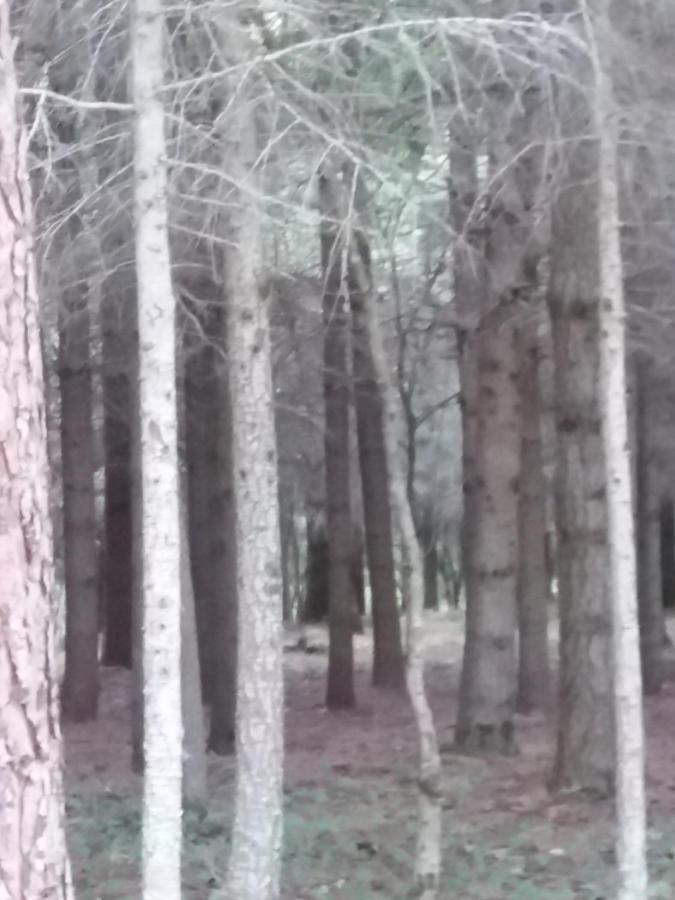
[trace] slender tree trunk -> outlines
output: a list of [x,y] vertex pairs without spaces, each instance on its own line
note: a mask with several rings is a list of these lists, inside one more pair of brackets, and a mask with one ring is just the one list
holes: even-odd
[[[558,188],[552,210],[552,254],[549,293],[555,373],[555,396],[557,441],[555,479],[559,610],[560,614],[560,691],[556,758],[553,776],[553,787],[584,788],[606,793],[612,788],[614,772],[613,722],[611,696],[611,619],[608,578],[606,493],[607,487],[598,390],[599,367],[598,334],[597,153],[585,142],[570,150],[566,183]],[[577,117],[565,116],[571,128],[583,127]]]
[[54,625],[52,617],[53,553],[49,513],[49,484],[42,362],[38,319],[39,315],[32,238],[31,200],[26,162],[26,139],[16,113],[21,107],[13,69],[13,45],[9,30],[9,4],[3,0],[0,4],[0,58],[3,74],[0,96],[0,191],[4,200],[0,217],[0,343],[3,361],[0,385],[0,562],[0,733],[0,896],[5,900],[72,899],[65,835],[61,768],[62,758],[57,685],[54,675]]
[[161,90],[164,83],[164,21],[162,0],[135,0],[131,25],[135,127],[134,186],[138,291],[140,439],[142,488],[143,560],[144,788],[143,795],[143,900],[177,900],[181,897],[182,783],[181,649],[181,551],[177,425],[175,313],[169,246],[167,198],[166,146]]
[[[204,717],[201,693],[201,683],[199,653],[196,627],[195,602],[191,571],[187,530],[187,504],[183,501],[181,511],[181,641],[181,694],[183,729],[183,770],[182,787],[184,808],[204,812],[207,806],[207,772]],[[182,488],[181,497],[186,492]]]
[[65,581],[66,587],[66,655],[62,702],[64,715],[74,721],[86,721],[96,718],[98,699],[98,556],[96,542],[96,517],[94,487],[94,437],[91,372],[89,354],[89,334],[88,295],[74,297],[72,293],[64,297],[60,349],[61,422],[64,505]]
[[[226,894],[238,900],[279,900],[283,817],[283,691],[281,565],[278,471],[270,331],[267,304],[258,292],[257,274],[261,263],[261,209],[257,200],[261,192],[255,167],[259,159],[253,102],[236,74],[228,86],[236,100],[229,105],[221,123],[227,174],[235,188],[229,196],[227,246],[225,262],[226,295],[228,299],[228,348],[232,419],[234,490],[239,597],[236,741],[237,764],[234,823]],[[222,15],[222,42],[229,62],[235,66],[250,60],[247,31],[235,19]]]
[[[357,236],[353,235],[348,248],[350,268],[358,291],[365,301],[367,339],[375,379],[382,399],[385,458],[391,493],[391,505],[401,538],[404,566],[403,581],[409,588],[407,609],[407,686],[416,724],[419,750],[419,818],[415,859],[415,882],[413,893],[422,900],[436,900],[439,886],[441,843],[441,768],[436,731],[425,688],[423,642],[424,623],[423,610],[423,559],[416,532],[405,476],[397,463],[397,424],[400,414],[396,385],[390,376],[374,298],[368,260],[363,258],[364,234],[357,231]],[[337,194],[337,184],[332,190]]]
[[545,487],[541,425],[541,409],[539,364],[541,345],[538,336],[538,321],[524,325],[519,334],[519,349],[520,371],[518,380],[522,422],[521,451],[521,475],[518,517],[519,541],[518,582],[519,655],[517,708],[524,714],[534,710],[549,711],[551,701],[548,636],[549,581],[546,560],[546,526]]
[[[353,285],[350,290],[353,330],[353,363],[359,458],[361,477],[366,545],[372,602],[374,656],[372,680],[375,686],[400,690],[405,689],[405,666],[397,601],[388,469],[384,433],[384,413],[380,387],[376,380],[367,330],[365,305],[367,301]],[[364,246],[363,250],[369,258],[369,249]]]
[[639,609],[642,670],[643,685],[646,694],[653,695],[660,691],[664,675],[664,635],[665,627],[662,597],[661,536],[661,523],[660,516],[662,492],[662,468],[664,460],[660,459],[657,430],[657,418],[661,413],[658,393],[664,386],[655,380],[648,362],[637,362],[637,489],[636,494]]
[[113,295],[109,291],[104,294],[102,311],[105,486],[103,573],[103,589],[105,613],[105,645],[103,661],[105,665],[130,667],[132,651],[132,601],[133,589],[131,423],[133,414],[130,384],[132,333],[130,304],[125,294]]
[[431,610],[438,610],[440,605],[439,590],[439,575],[440,569],[438,547],[438,539],[434,525],[430,517],[430,513],[426,511],[420,531],[421,540],[424,556],[424,608]]
[[342,242],[338,229],[339,213],[330,203],[326,176],[320,174],[322,270],[324,274],[324,358],[327,534],[328,542],[329,644],[328,676],[326,702],[329,709],[345,709],[355,706],[353,655],[353,595],[351,579],[352,532],[350,472],[348,332],[347,301],[343,285],[347,275],[342,270]]
[[646,846],[645,758],[635,544],[627,406],[625,303],[621,240],[621,225],[619,191],[619,117],[611,75],[614,59],[608,36],[611,28],[609,0],[601,0],[592,7],[584,2],[595,74],[595,121],[599,142],[598,248],[600,253],[600,361],[602,418],[607,484],[609,567],[612,608],[614,709],[616,725],[616,793],[618,829],[617,856],[619,871],[618,900],[646,900],[648,893]]

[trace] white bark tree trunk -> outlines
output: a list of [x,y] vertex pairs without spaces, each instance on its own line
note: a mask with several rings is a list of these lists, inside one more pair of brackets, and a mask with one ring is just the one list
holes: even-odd
[[599,334],[600,350],[600,391],[607,484],[609,567],[612,604],[614,698],[616,754],[616,795],[618,830],[617,858],[619,867],[618,900],[647,900],[645,774],[641,668],[638,618],[636,560],[627,410],[625,309],[620,226],[618,145],[619,131],[611,77],[611,51],[607,43],[611,32],[609,0],[584,4],[595,79],[595,123],[599,145],[599,190],[598,233],[600,288]]
[[143,900],[181,900],[182,737],[181,700],[181,556],[177,431],[175,309],[169,256],[166,156],[164,111],[159,91],[164,83],[163,8],[162,0],[134,0],[132,24],[133,96],[135,111],[135,196],[139,345],[139,401],[141,457],[143,557],[142,563],[144,715]]
[[[233,99],[219,124],[223,135],[224,163],[230,183],[235,186],[228,198],[228,242],[225,262],[232,425],[238,585],[239,604],[236,733],[237,767],[233,832],[226,896],[239,900],[275,900],[279,897],[283,814],[283,728],[282,599],[277,457],[272,378],[270,327],[266,303],[260,294],[257,280],[261,249],[259,191],[256,164],[258,156],[254,111],[243,87],[233,79],[231,86]],[[248,57],[247,34],[235,19],[222,16],[222,41],[231,64],[241,63]]]
[[0,197],[0,520],[0,822],[0,897],[4,900],[70,900],[72,894],[64,831],[64,808],[61,771],[62,759],[54,649],[53,570],[53,552],[49,506],[49,483],[42,360],[38,322],[38,305],[32,238],[31,200],[26,163],[26,140],[16,112],[21,108],[13,69],[13,47],[9,29],[9,3],[3,0],[0,4],[0,67],[3,75],[0,90]]

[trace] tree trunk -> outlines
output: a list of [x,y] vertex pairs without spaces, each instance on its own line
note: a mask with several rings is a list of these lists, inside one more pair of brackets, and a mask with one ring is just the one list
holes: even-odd
[[[207,806],[207,772],[204,719],[201,692],[200,666],[196,624],[194,592],[192,582],[187,527],[187,504],[183,501],[181,509],[181,593],[182,597],[181,614],[181,694],[183,729],[183,770],[182,787],[184,808],[204,812]],[[181,487],[181,498],[186,493]]]
[[[376,380],[367,329],[365,303],[369,301],[359,293],[353,276],[350,287],[353,339],[353,364],[359,459],[361,476],[366,545],[372,602],[373,634],[373,684],[378,687],[400,690],[405,689],[405,665],[397,600],[389,483],[384,432],[384,413],[380,387]],[[363,247],[363,251],[369,259],[369,248]]]
[[72,896],[64,827],[61,736],[59,727],[58,688],[54,675],[54,633],[51,604],[53,581],[52,546],[49,513],[49,485],[39,315],[32,240],[31,200],[26,162],[26,140],[16,113],[21,107],[13,70],[13,45],[9,30],[9,4],[3,0],[0,4],[0,58],[3,74],[0,96],[0,139],[2,146],[0,185],[3,201],[0,217],[0,343],[3,360],[0,387],[0,561],[0,743],[0,895],[5,900],[70,900]]
[[522,423],[521,450],[521,476],[518,515],[519,544],[518,583],[519,662],[517,708],[522,713],[529,713],[534,710],[549,711],[551,702],[548,633],[549,582],[546,559],[546,516],[545,497],[546,489],[543,466],[539,359],[542,347],[538,338],[538,321],[534,321],[522,327],[519,333],[519,349],[520,369],[518,381]]
[[317,515],[310,512],[307,516],[306,527],[307,541],[305,587],[305,594],[302,613],[302,622],[307,623],[316,623],[326,620],[328,613],[328,596],[329,592],[328,571],[328,543],[323,515]]
[[103,661],[105,665],[130,667],[132,652],[132,604],[133,586],[131,430],[131,421],[133,413],[130,385],[132,333],[128,296],[114,295],[109,292],[104,294],[102,309],[104,432],[105,481],[104,489],[105,505],[104,519],[103,588],[105,611],[105,645]]
[[322,173],[319,184],[321,208],[321,251],[324,282],[324,361],[327,535],[328,544],[329,644],[328,673],[326,703],[329,709],[346,709],[355,706],[353,655],[353,592],[351,576],[352,536],[349,408],[350,398],[348,355],[349,338],[348,333],[347,299],[343,290],[342,243],[337,225],[338,213],[330,204],[326,188],[326,178]]
[[72,721],[87,721],[96,718],[98,700],[98,639],[99,635],[97,535],[94,484],[95,456],[91,372],[89,354],[89,334],[88,295],[78,296],[68,293],[63,299],[62,325],[60,333],[61,432],[62,442],[66,607],[66,651],[62,703],[64,715]]
[[666,461],[660,458],[657,430],[658,418],[662,411],[659,401],[659,393],[665,386],[656,380],[648,362],[638,361],[637,366],[637,498],[637,537],[640,634],[643,685],[646,694],[653,695],[660,691],[664,675],[664,612],[662,599],[661,532],[662,473]]
[[[221,122],[225,166],[233,188],[228,198],[225,268],[226,295],[228,299],[228,349],[232,419],[234,490],[239,597],[236,744],[237,762],[234,818],[226,895],[240,900],[279,900],[283,818],[283,653],[278,469],[270,331],[267,304],[258,291],[257,278],[261,263],[261,190],[255,165],[260,161],[253,101],[236,73],[226,87],[234,98]],[[251,60],[248,32],[238,21],[222,13],[222,45],[229,63],[237,69]]]
[[135,203],[139,346],[139,393],[143,545],[143,670],[144,690],[143,873],[142,900],[178,900],[181,896],[182,790],[181,581],[180,488],[177,431],[175,311],[169,245],[167,195],[166,144],[161,93],[164,82],[164,17],[162,0],[136,0],[132,7],[132,79],[135,114],[134,199]]
[[211,718],[208,748],[220,756],[233,753],[236,727],[237,683],[237,641],[239,592],[237,576],[238,559],[237,555],[235,477],[233,455],[233,411],[231,406],[229,380],[225,369],[218,359],[216,365],[218,411],[216,417],[214,490],[209,504],[210,538],[211,604],[212,623],[211,636],[212,646],[210,654],[214,661],[213,680],[211,691]]
[[614,67],[613,48],[611,41],[610,0],[602,0],[591,7],[584,3],[595,76],[595,121],[599,143],[598,249],[600,254],[599,329],[602,421],[606,468],[610,589],[612,601],[612,650],[616,749],[617,857],[619,872],[618,900],[646,900],[648,895],[644,732],[634,525],[627,406],[625,307],[619,188],[619,116],[611,73]]
[[470,555],[471,577],[467,580],[476,594],[467,595],[467,625],[456,735],[457,746],[465,750],[483,752],[510,752],[513,748],[513,714],[515,710],[516,676],[515,633],[516,628],[517,490],[520,460],[517,378],[517,360],[513,327],[507,319],[514,314],[507,303],[497,307],[507,318],[492,322],[486,317],[477,337],[477,374],[480,403],[478,407],[471,522],[474,530]]
[[[413,711],[417,733],[419,750],[418,794],[419,806],[413,894],[421,900],[436,900],[439,886],[441,845],[441,766],[435,727],[425,688],[423,644],[424,619],[423,614],[423,560],[417,537],[405,476],[397,465],[397,425],[400,414],[396,386],[390,376],[377,314],[368,260],[364,258],[365,235],[360,230],[356,239],[353,234],[348,249],[350,270],[356,286],[365,303],[365,332],[375,380],[382,400],[382,416],[386,466],[391,494],[391,505],[401,538],[404,569],[402,580],[408,588],[407,619],[407,688]],[[332,186],[333,194],[338,195],[339,185]],[[338,203],[331,203],[332,208],[338,208]]]
[[[608,577],[606,493],[607,488],[599,400],[598,312],[597,153],[586,142],[570,150],[566,183],[558,188],[552,211],[552,255],[549,294],[555,374],[555,396],[557,441],[555,478],[559,609],[560,613],[560,691],[556,759],[553,776],[553,787],[580,787],[605,793],[612,788],[614,771],[613,718],[611,700],[611,622]],[[570,127],[585,128],[578,115],[571,118]]]
[[438,549],[438,537],[429,510],[425,510],[422,516],[421,525],[418,529],[420,535],[422,548],[424,556],[424,608],[431,610],[438,610],[440,605],[439,592],[439,583],[440,565]]

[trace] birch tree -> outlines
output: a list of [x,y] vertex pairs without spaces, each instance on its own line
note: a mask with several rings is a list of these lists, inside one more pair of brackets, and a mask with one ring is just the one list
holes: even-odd
[[181,701],[181,584],[180,488],[177,435],[175,308],[171,276],[168,231],[166,145],[163,107],[160,92],[164,82],[164,22],[162,0],[136,0],[132,8],[133,97],[135,112],[134,194],[136,225],[136,256],[138,291],[139,365],[139,404],[141,457],[143,645],[142,662],[144,685],[143,900],[178,900],[181,896],[182,738]]
[[43,375],[32,229],[32,207],[26,163],[26,140],[18,113],[20,106],[14,71],[13,44],[9,29],[9,3],[3,0],[0,4],[0,146],[0,193],[3,203],[0,212],[0,497],[0,567],[0,765],[0,896],[5,900],[70,900],[72,893],[65,839],[61,766],[62,756],[55,665],[52,599],[53,572]]
[[598,146],[599,207],[598,212],[600,381],[604,449],[607,474],[607,506],[610,590],[612,599],[613,673],[616,755],[616,799],[618,832],[617,857],[619,872],[618,900],[647,900],[645,772],[640,647],[638,618],[636,561],[627,408],[625,310],[619,204],[618,116],[611,75],[613,49],[611,43],[610,0],[593,0],[583,3],[594,75],[594,117]]

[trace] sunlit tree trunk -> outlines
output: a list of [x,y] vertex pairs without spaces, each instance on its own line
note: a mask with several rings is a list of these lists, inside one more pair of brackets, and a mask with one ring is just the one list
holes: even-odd
[[66,604],[66,652],[62,702],[64,715],[74,721],[85,721],[95,718],[98,704],[98,643],[99,631],[97,534],[94,485],[95,453],[89,335],[88,293],[81,294],[77,288],[64,293],[60,337],[60,362],[62,462],[63,469],[64,537]]
[[135,111],[134,197],[135,201],[139,347],[139,397],[143,550],[142,562],[143,608],[144,755],[143,810],[143,900],[178,900],[181,896],[182,757],[181,680],[181,587],[180,488],[177,431],[175,312],[169,248],[167,197],[166,146],[161,90],[164,82],[164,21],[162,0],[136,0],[132,6],[132,29],[133,99]]
[[61,767],[62,758],[55,662],[52,599],[53,573],[43,375],[32,237],[31,201],[26,163],[26,140],[16,112],[21,108],[13,68],[13,47],[9,29],[9,4],[3,0],[0,4],[0,62],[3,74],[0,96],[0,190],[3,200],[0,223],[0,351],[3,361],[0,376],[0,617],[0,896],[5,900],[69,900],[72,896],[65,839]]
[[593,4],[585,4],[595,79],[595,121],[599,146],[598,248],[600,255],[600,384],[606,472],[610,591],[612,600],[613,676],[616,749],[616,792],[618,828],[617,857],[619,872],[618,900],[646,900],[648,894],[646,843],[645,754],[634,526],[627,412],[626,344],[624,284],[622,258],[619,189],[619,115],[610,71],[614,61],[611,40],[610,0],[596,0]]
[[[226,895],[239,900],[275,900],[279,898],[283,816],[283,692],[281,564],[278,473],[270,330],[267,305],[259,291],[258,276],[261,260],[261,209],[258,201],[260,191],[256,167],[259,157],[253,102],[235,75],[230,85],[234,99],[219,122],[223,144],[223,162],[234,189],[228,197],[225,284],[228,303],[228,353],[232,419],[234,490],[239,601],[236,736],[237,767],[232,838]],[[232,65],[249,60],[248,32],[233,18],[224,13],[220,19],[223,50]]]

